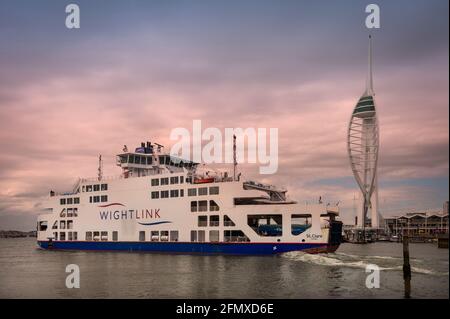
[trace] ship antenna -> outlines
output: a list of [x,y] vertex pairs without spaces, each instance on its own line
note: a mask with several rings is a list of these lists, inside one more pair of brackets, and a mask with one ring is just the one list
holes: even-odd
[[98,174],[98,180],[101,181],[103,176],[103,163],[101,153],[99,156]]
[[373,85],[372,66],[372,37],[373,36],[369,35],[369,43],[368,62],[368,73],[366,83],[366,94],[367,96],[372,95],[376,95],[374,94]]
[[236,135],[233,135],[233,181],[236,181],[236,170],[237,166],[236,151]]

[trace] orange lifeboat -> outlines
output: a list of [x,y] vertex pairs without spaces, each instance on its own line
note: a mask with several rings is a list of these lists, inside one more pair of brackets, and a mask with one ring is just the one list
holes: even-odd
[[213,183],[214,182],[214,178],[199,178],[201,179],[196,179],[194,180],[194,184],[210,183]]

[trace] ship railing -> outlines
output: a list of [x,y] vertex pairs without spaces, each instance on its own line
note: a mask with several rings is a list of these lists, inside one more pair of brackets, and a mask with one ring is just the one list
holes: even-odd
[[270,184],[265,184],[253,181],[246,181],[245,183],[244,181],[244,186],[249,186],[253,188],[258,188],[267,190],[271,191],[280,192],[286,192],[287,190],[283,188],[278,187]]
[[[86,182],[98,182],[116,180],[122,179],[125,177],[122,175],[116,175],[112,176],[102,176],[101,180],[97,177],[82,178],[81,181],[81,182],[85,183]],[[137,176],[129,176],[128,178],[139,177]]]

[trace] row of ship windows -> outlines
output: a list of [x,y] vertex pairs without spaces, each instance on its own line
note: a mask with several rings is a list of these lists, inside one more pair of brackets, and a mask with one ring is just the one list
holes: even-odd
[[67,232],[67,239],[66,238],[66,232],[59,232],[59,239],[58,236],[58,232],[53,232],[54,240],[58,240],[63,241],[68,240],[69,241],[74,241],[78,240],[77,232]]
[[[212,215],[210,216],[209,217],[209,226],[212,227],[220,226],[220,216],[218,215]],[[198,216],[198,226],[201,227],[207,227],[208,225],[208,216],[204,215],[200,215],[202,216]],[[223,225],[227,227],[231,227],[236,225],[234,223],[227,215],[224,215],[223,220]]]
[[[207,200],[203,200],[201,201],[191,201],[191,212],[204,212],[208,211],[208,202]],[[209,211],[218,211],[221,209],[220,208],[217,203],[213,200],[209,200]]]
[[[59,220],[59,229],[73,229],[73,220],[69,220],[65,221],[61,220],[60,222]],[[52,227],[52,229],[58,229],[58,221],[55,221]]]
[[[249,238],[240,230],[224,230],[224,242],[250,242]],[[190,238],[192,242],[206,242],[206,232],[203,230],[192,230]],[[209,230],[209,242],[219,242],[220,240],[219,236],[220,234],[219,230]]]
[[[157,241],[166,242],[170,241],[173,242],[177,242],[179,239],[179,232],[177,231],[150,231],[150,241],[154,241],[153,242]],[[146,232],[144,231],[140,231],[139,234],[139,241],[146,241]]]
[[108,189],[108,184],[96,184],[92,185],[88,185],[82,186],[82,192],[102,191],[107,191]]
[[158,186],[169,185],[169,180],[170,182],[170,184],[183,184],[184,182],[184,176],[172,176],[174,177],[159,178],[155,178],[151,180],[151,186]]
[[184,191],[183,189],[177,190],[179,189],[175,189],[168,191],[170,190],[158,191],[152,191],[151,194],[151,198],[154,199],[165,198],[169,198],[169,194],[170,194],[170,198],[179,197],[184,197]]
[[106,195],[103,195],[99,196],[90,196],[89,199],[89,203],[90,203],[107,202],[108,200],[108,196]]
[[74,197],[76,198],[61,198],[60,201],[60,205],[66,205],[79,204],[80,202],[80,198],[78,197]]
[[[179,231],[151,231],[149,239],[153,242],[177,242],[179,239]],[[240,230],[224,230],[224,242],[250,242],[249,238]],[[85,241],[108,241],[108,231],[87,231],[85,237]],[[68,231],[66,239],[66,232],[53,232],[54,240],[59,241],[78,241],[78,233],[76,232]],[[190,236],[191,242],[206,242],[206,232],[203,230],[192,230]],[[219,236],[220,232],[217,230],[209,230],[209,242],[219,242],[220,240]],[[146,241],[146,231],[139,231],[139,241]],[[112,231],[112,241],[118,241],[118,231]]]
[[[173,190],[153,191],[151,193],[151,198],[154,199],[165,198],[184,197],[184,189],[171,189]],[[202,188],[198,188],[198,195],[200,196],[204,195],[208,195],[208,189],[209,188],[206,187]],[[219,194],[219,187],[210,187],[209,190],[209,194],[211,195],[215,195]],[[197,196],[197,189],[195,188],[192,188],[188,189],[188,196]]]
[[78,217],[78,208],[63,208],[60,213],[60,217]]
[[[198,193],[198,195],[201,196],[208,195],[208,188],[206,187],[203,187],[199,188],[189,188],[188,191],[188,196],[197,196],[197,191]],[[213,187],[209,187],[209,195],[218,195],[219,193],[219,187],[217,186],[211,186]]]
[[[163,186],[171,184],[183,184],[184,182],[184,176],[173,176],[175,177],[165,178],[156,178],[151,180],[151,186]],[[219,193],[219,187],[217,186],[212,186],[214,187],[209,187],[209,194],[212,195],[218,195]],[[198,195],[208,195],[208,187],[200,187],[202,188],[198,188]],[[188,190],[188,196],[197,196],[197,188],[191,188],[189,189]]]

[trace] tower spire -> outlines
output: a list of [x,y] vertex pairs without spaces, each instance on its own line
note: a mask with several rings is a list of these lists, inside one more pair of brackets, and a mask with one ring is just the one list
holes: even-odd
[[366,84],[366,90],[365,95],[374,95],[373,85],[372,68],[372,37],[373,36],[369,35],[369,43],[368,62],[368,72]]

